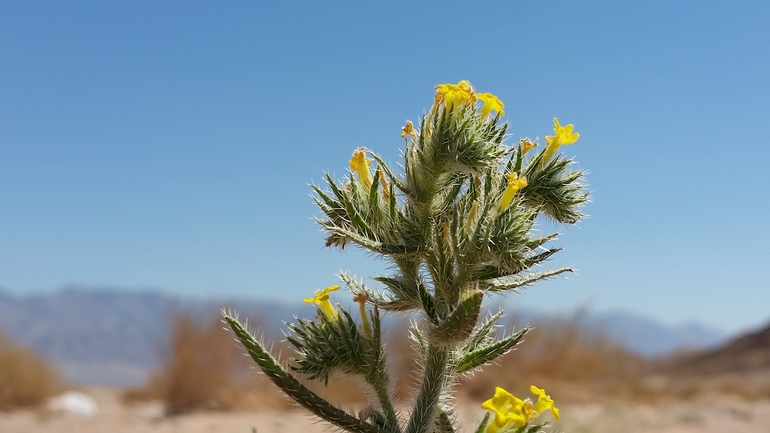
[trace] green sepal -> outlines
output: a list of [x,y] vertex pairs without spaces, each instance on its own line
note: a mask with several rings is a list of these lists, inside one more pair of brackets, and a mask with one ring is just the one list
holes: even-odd
[[520,142],[517,147],[516,158],[514,166],[512,171],[518,174],[521,170],[524,155],[522,143]]
[[[352,200],[347,200],[345,203],[345,207],[347,212],[347,216],[350,222],[351,226],[364,235],[364,236],[371,237],[373,233],[370,226],[358,210],[354,205]],[[351,186],[354,191],[357,187],[355,183],[352,183]]]
[[461,301],[447,318],[442,321],[430,331],[431,343],[442,345],[446,347],[466,339],[472,332],[477,322],[483,298],[483,292],[475,292]]
[[375,172],[370,190],[368,195],[368,199],[371,215],[375,216],[379,215],[380,200],[379,189],[380,180],[379,175],[381,168],[378,166]]
[[357,324],[346,310],[337,306],[338,316],[335,320],[330,319],[319,309],[316,321],[298,319],[296,324],[287,324],[296,335],[297,339],[287,334],[286,338],[296,349],[302,355],[291,368],[295,371],[306,375],[311,379],[320,380],[327,384],[330,376],[333,371],[338,369],[350,374],[366,376],[378,360],[371,358],[377,356],[379,348],[372,347],[372,341],[361,334]]
[[312,185],[313,189],[320,199],[314,198],[315,201],[328,217],[334,219],[338,218],[344,215],[344,208],[339,201],[334,199],[316,185]]
[[330,174],[326,173],[325,178],[329,186],[339,202],[343,202],[347,200],[346,199],[345,195],[342,190],[338,187],[337,183],[333,180]]
[[[398,176],[395,175],[389,167],[379,156],[380,155],[375,154],[370,151],[369,153],[373,159],[377,162],[389,179],[391,184],[396,186],[400,190],[405,193],[405,187]],[[392,193],[390,197],[395,197]]]
[[484,433],[486,429],[490,419],[490,412],[486,412],[485,416],[484,417],[479,425],[475,431],[475,433]]
[[535,433],[539,431],[549,424],[547,422],[545,423],[539,424],[531,426],[530,426],[526,429],[526,433]]

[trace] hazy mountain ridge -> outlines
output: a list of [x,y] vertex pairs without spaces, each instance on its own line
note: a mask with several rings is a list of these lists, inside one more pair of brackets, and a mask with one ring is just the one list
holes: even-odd
[[661,370],[665,372],[674,372],[680,375],[697,375],[713,377],[728,372],[735,374],[742,374],[756,372],[770,372],[770,321],[760,328],[744,334],[710,350],[683,354],[674,358],[663,364]]
[[[161,350],[166,341],[169,320],[173,312],[181,309],[199,311],[203,317],[210,317],[223,308],[233,308],[268,335],[277,335],[284,320],[292,320],[294,314],[310,318],[314,313],[313,306],[306,304],[288,305],[274,301],[240,300],[233,301],[219,300],[206,301],[185,299],[150,291],[136,291],[105,289],[66,288],[55,292],[22,296],[13,296],[0,290],[0,329],[16,341],[41,352],[61,369],[66,380],[77,384],[98,385],[134,385],[142,382],[150,371],[159,365]],[[697,324],[669,327],[647,318],[623,312],[586,314],[580,320],[607,333],[633,351],[648,356],[654,356],[688,348],[710,348],[725,341],[725,336],[718,332]],[[524,311],[518,318],[536,326],[540,315]]]

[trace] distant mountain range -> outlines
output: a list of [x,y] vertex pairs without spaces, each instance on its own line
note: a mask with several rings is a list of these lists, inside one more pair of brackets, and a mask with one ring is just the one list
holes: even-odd
[[[279,302],[246,300],[206,302],[181,299],[156,292],[100,289],[67,288],[55,292],[22,296],[13,296],[0,290],[0,329],[18,343],[32,348],[43,354],[62,371],[65,380],[73,384],[89,385],[133,386],[143,383],[154,368],[160,364],[159,354],[166,343],[169,320],[173,312],[180,309],[197,311],[209,317],[224,307],[237,309],[244,318],[248,317],[260,324],[260,329],[268,335],[277,335],[284,321],[292,320],[294,314],[311,318],[315,311],[310,304],[286,305]],[[622,343],[630,350],[646,356],[656,356],[687,349],[712,348],[726,341],[722,333],[697,324],[671,327],[643,317],[623,312],[587,314],[579,319]],[[518,318],[536,326],[540,316],[532,313],[518,314]]]
[[[674,373],[680,376],[690,376],[713,377],[728,372],[734,375],[739,374],[748,374],[756,372],[770,372],[770,322],[764,328],[738,337],[725,344],[711,350],[701,351],[690,353],[683,353],[663,362],[660,369],[663,372]],[[766,381],[770,378],[764,375]]]

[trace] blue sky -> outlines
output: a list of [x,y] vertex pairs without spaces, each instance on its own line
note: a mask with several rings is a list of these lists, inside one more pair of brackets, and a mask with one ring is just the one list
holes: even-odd
[[591,217],[566,229],[555,243],[566,248],[548,264],[575,266],[579,273],[506,297],[511,306],[566,312],[583,305],[596,310],[624,309],[671,323],[697,321],[731,333],[770,321],[769,193],[770,45],[770,3],[699,1],[505,1],[470,6],[451,2],[328,4],[289,2],[29,2],[0,2],[0,287],[17,294],[53,290],[68,285],[160,290],[195,297],[270,297],[296,302],[335,281],[340,269],[368,277],[387,271],[385,264],[354,250],[342,253],[323,248],[323,236],[311,219],[320,214],[310,199],[310,182],[321,182],[324,171],[343,177],[352,150],[365,145],[396,164],[402,144],[400,126],[429,109],[435,84],[469,79],[478,90],[499,95],[512,126],[510,142],[552,133],[552,117],[574,124],[582,139],[564,150],[588,170],[593,202],[585,209]]

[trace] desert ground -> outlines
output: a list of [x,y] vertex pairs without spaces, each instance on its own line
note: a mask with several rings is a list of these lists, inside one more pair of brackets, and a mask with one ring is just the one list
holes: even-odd
[[[98,412],[92,416],[77,415],[54,410],[23,410],[0,414],[0,433],[99,433],[103,432],[118,433],[138,432],[167,433],[177,432],[192,433],[250,433],[254,431],[261,433],[301,432],[306,433],[325,432],[331,429],[311,418],[300,409],[271,409],[234,412],[200,412],[189,415],[165,417],[160,403],[122,404],[119,390],[98,388],[82,390],[98,403]],[[770,399],[750,400],[712,395],[690,400],[673,400],[669,403],[631,404],[619,402],[601,404],[595,403],[564,405],[561,409],[562,420],[555,425],[557,431],[581,433],[628,432],[685,433],[709,433],[713,432],[754,433],[770,432]],[[472,431],[484,414],[476,402],[461,401],[458,405],[458,416],[466,431]]]

